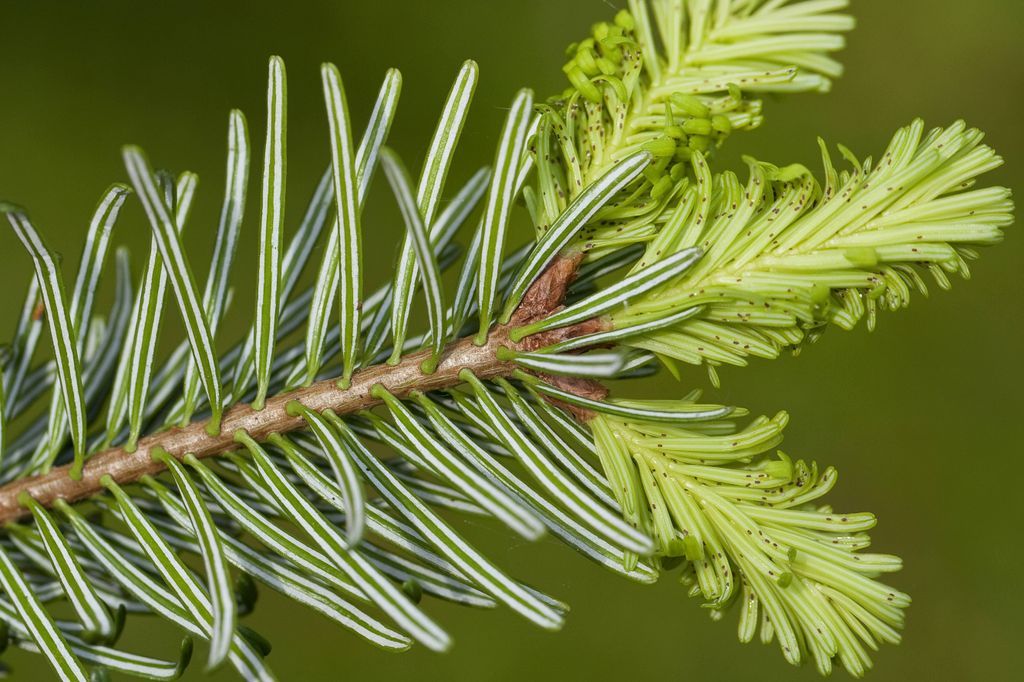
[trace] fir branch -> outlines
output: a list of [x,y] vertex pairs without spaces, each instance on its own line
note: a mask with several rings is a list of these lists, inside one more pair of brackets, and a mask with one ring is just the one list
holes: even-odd
[[[245,679],[272,680],[265,639],[238,622],[253,607],[256,580],[385,649],[448,649],[452,640],[420,602],[426,595],[473,607],[504,605],[544,629],[561,627],[568,607],[514,578],[461,535],[439,511],[492,516],[526,539],[550,533],[598,564],[643,584],[673,569],[717,618],[735,603],[741,641],[777,639],[787,661],[830,672],[836,660],[858,677],[872,665],[867,650],[898,639],[909,597],[877,580],[901,566],[894,556],[863,553],[873,515],[834,513],[823,501],[837,474],[775,451],[788,418],[784,412],[737,427],[743,409],[697,402],[696,392],[677,400],[613,398],[603,380],[645,377],[675,362],[742,364],[815,339],[829,323],[845,328],[905,304],[924,267],[943,285],[1012,221],[1012,202],[1003,188],[971,189],[977,177],[1001,161],[962,123],[926,133],[920,121],[899,131],[877,165],[840,149],[853,168],[837,171],[823,145],[825,179],[820,183],[804,168],[748,160],[750,180],[710,170],[715,147],[762,122],[761,92],[825,91],[842,70],[832,56],[853,24],[842,0],[637,0],[569,50],[568,91],[534,108],[530,90],[518,92],[501,135],[493,171],[482,169],[454,193],[445,186],[478,77],[474,62],[465,62],[446,101],[415,190],[397,153],[384,149],[402,84],[398,71],[388,71],[358,149],[340,75],[329,63],[321,69],[332,159],[283,255],[286,111],[283,61],[270,61],[256,314],[251,329],[224,353],[213,342],[229,300],[229,275],[242,224],[249,160],[246,118],[230,112],[225,194],[212,262],[201,297],[182,240],[198,178],[153,169],[139,148],[125,147],[126,168],[153,230],[152,250],[134,291],[126,251],[117,252],[115,303],[105,315],[91,311],[112,228],[128,191],[112,185],[93,220],[69,305],[56,261],[21,208],[0,205],[37,264],[10,347],[0,359],[0,621],[0,640],[43,653],[62,679],[85,679],[106,669],[159,680],[180,676],[191,654],[191,639],[167,662],[122,652],[116,644],[127,611],[154,614],[211,643],[208,666],[229,662]],[[391,281],[373,293],[364,291],[360,210],[380,159],[403,215],[407,235]],[[156,350],[168,280],[187,334],[158,366]],[[487,194],[449,302],[440,274],[460,258],[456,236]],[[512,203],[519,197],[534,223],[534,237],[510,252]],[[300,291],[297,285],[330,221],[315,285]],[[413,334],[409,313],[422,292],[430,328]],[[33,364],[44,324],[50,329],[54,358]],[[75,621],[55,620],[49,610],[66,600]],[[202,577],[180,554],[201,558]],[[380,444],[394,456],[376,456],[369,444]]]

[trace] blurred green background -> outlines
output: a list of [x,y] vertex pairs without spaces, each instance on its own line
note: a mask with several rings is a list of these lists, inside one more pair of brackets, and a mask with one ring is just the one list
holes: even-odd
[[[482,78],[458,159],[457,181],[490,159],[498,127],[516,87],[530,84],[541,96],[562,89],[562,48],[623,3],[582,0],[386,2],[10,2],[0,4],[0,197],[25,204],[55,249],[75,259],[94,202],[110,181],[125,179],[118,149],[125,142],[142,144],[157,165],[200,173],[200,193],[187,238],[204,273],[221,194],[227,111],[240,106],[249,116],[255,162],[261,161],[266,57],[278,53],[288,62],[290,106],[288,197],[292,228],[328,156],[317,65],[332,59],[344,73],[353,114],[363,122],[385,68],[399,66],[406,78],[392,143],[416,168],[452,77],[465,57],[479,61]],[[873,680],[1007,680],[1016,678],[1022,609],[1019,483],[1022,365],[1022,240],[1011,227],[1006,244],[985,253],[972,280],[882,319],[876,333],[832,331],[800,357],[722,371],[723,387],[708,397],[761,412],[791,411],[786,451],[838,466],[843,476],[831,499],[836,507],[877,512],[876,548],[903,555],[907,566],[892,582],[914,596],[904,643],[878,653]],[[812,680],[815,672],[788,668],[774,646],[737,644],[734,617],[715,624],[671,579],[651,588],[630,584],[591,565],[551,540],[535,545],[515,541],[491,526],[461,521],[461,527],[512,572],[573,605],[571,617],[561,634],[542,633],[505,611],[473,612],[434,602],[429,608],[456,637],[452,653],[387,655],[266,591],[249,624],[275,642],[270,663],[281,679],[554,680],[613,679]],[[861,155],[880,153],[894,129],[919,115],[937,126],[961,117],[984,130],[1009,163],[984,181],[1020,188],[1024,179],[1024,51],[1021,46],[1024,4],[1008,0],[863,0],[852,7],[860,22],[841,57],[848,70],[829,96],[803,95],[767,102],[764,129],[732,139],[720,162],[737,167],[740,152],[783,163],[818,164],[815,135],[846,144]],[[30,270],[29,260],[7,228],[0,228],[4,294],[0,299],[0,337],[8,337]],[[402,226],[379,190],[368,212],[366,244],[381,256],[368,267],[380,279]],[[171,654],[176,636],[148,620],[131,620],[123,641],[138,651]],[[115,238],[145,253],[149,229],[135,206],[122,219]],[[4,656],[18,679],[51,679],[40,658],[12,651]],[[229,330],[238,334],[251,309],[250,286],[241,284]],[[244,239],[237,263],[254,263],[255,247]],[[702,371],[690,371],[685,388],[708,383]],[[201,651],[186,679],[203,680]],[[667,397],[684,389],[665,380],[657,388]],[[246,234],[256,230],[255,203],[250,203]],[[249,197],[258,201],[258,180],[253,179]]]

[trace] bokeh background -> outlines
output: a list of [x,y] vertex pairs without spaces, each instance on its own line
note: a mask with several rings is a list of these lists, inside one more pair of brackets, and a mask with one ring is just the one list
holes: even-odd
[[[125,179],[118,149],[125,142],[142,144],[157,165],[200,173],[200,192],[187,238],[204,273],[222,190],[227,111],[240,106],[249,116],[255,162],[261,161],[266,57],[284,55],[289,69],[289,211],[292,228],[328,156],[317,65],[327,59],[340,65],[356,120],[364,121],[385,68],[402,68],[406,82],[392,143],[416,168],[451,80],[463,58],[479,60],[482,78],[458,158],[456,181],[490,160],[504,108],[518,86],[531,85],[541,95],[562,90],[562,48],[623,3],[594,0],[292,2],[52,3],[4,0],[0,13],[0,197],[27,205],[53,248],[75,259],[93,205],[109,181]],[[903,645],[878,653],[873,680],[1016,680],[1022,613],[1021,472],[1023,238],[1011,227],[1006,244],[985,253],[971,280],[881,319],[878,331],[832,332],[801,356],[722,371],[723,387],[708,396],[760,412],[791,411],[786,451],[838,466],[843,476],[832,497],[836,507],[877,512],[876,547],[903,555],[907,568],[892,581],[915,597]],[[434,602],[429,608],[451,629],[457,644],[450,654],[385,654],[266,591],[249,624],[274,641],[271,665],[283,680],[567,680],[604,679],[813,680],[813,669],[789,669],[774,647],[736,643],[734,617],[716,624],[669,578],[653,588],[630,584],[589,564],[555,542],[517,543],[490,525],[460,521],[461,527],[514,573],[572,604],[573,613],[561,634],[542,633],[505,611],[473,612]],[[1009,162],[985,180],[1019,189],[1024,183],[1024,51],[1021,46],[1024,4],[1009,0],[861,0],[852,7],[860,23],[842,57],[848,70],[829,96],[801,95],[767,102],[764,129],[733,138],[720,163],[737,168],[740,152],[779,162],[817,164],[816,135],[846,144],[861,155],[880,153],[894,130],[918,115],[937,125],[962,117],[984,130]],[[29,260],[7,228],[0,228],[0,338],[9,336],[30,269]],[[380,279],[402,226],[379,190],[367,211],[367,248],[379,248],[370,273]],[[134,619],[124,637],[127,646],[146,652],[171,654],[178,635],[150,621]],[[124,214],[115,238],[144,254],[149,232],[137,207]],[[4,655],[18,680],[51,679],[40,658],[12,651]],[[240,281],[230,329],[239,332],[251,309],[251,286]],[[254,263],[256,211],[252,201],[238,263]],[[203,680],[201,650],[186,679]],[[690,371],[686,387],[708,383],[702,371]],[[665,396],[682,391],[675,383],[655,380]],[[258,181],[253,179],[249,198],[258,201]]]

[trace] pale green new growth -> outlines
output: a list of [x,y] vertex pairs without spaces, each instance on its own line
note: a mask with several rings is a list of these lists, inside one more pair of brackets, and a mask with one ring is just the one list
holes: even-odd
[[906,307],[912,289],[928,294],[919,270],[929,271],[940,288],[949,288],[949,273],[969,277],[966,260],[976,258],[974,247],[999,243],[1003,227],[1013,222],[1008,189],[992,188],[952,194],[974,184],[976,177],[1002,163],[990,148],[980,144],[981,134],[959,122],[949,128],[926,131],[921,120],[898,132],[876,165],[849,157],[853,168],[837,172],[823,146],[826,182],[823,186],[803,167],[782,168],[750,160],[750,176],[744,188],[732,173],[702,177],[684,189],[682,203],[635,268],[649,270],[674,250],[697,246],[707,250],[700,263],[669,285],[658,288],[610,317],[616,329],[664,318],[664,311],[702,305],[703,312],[678,324],[628,340],[628,344],[685,362],[745,365],[747,356],[776,357],[784,347],[796,348],[831,324],[850,329],[863,317],[874,328],[877,311]]
[[[196,174],[153,170],[140,148],[124,147],[127,174],[146,213],[153,243],[133,287],[127,251],[117,250],[114,305],[94,313],[113,228],[130,190],[119,183],[107,189],[91,222],[70,301],[57,262],[22,208],[0,205],[36,265],[11,341],[0,360],[0,642],[42,654],[62,680],[104,679],[108,671],[151,679],[176,679],[190,662],[193,637],[209,641],[207,667],[229,663],[245,680],[273,680],[267,640],[243,624],[262,584],[385,650],[450,649],[453,639],[431,613],[434,598],[476,608],[506,607],[542,629],[559,629],[570,615],[564,603],[514,578],[464,536],[454,514],[486,517],[528,541],[552,535],[595,563],[644,585],[669,572],[718,619],[736,610],[740,641],[777,642],[786,661],[863,676],[879,643],[898,643],[910,597],[880,581],[902,565],[893,555],[866,553],[873,514],[835,512],[824,500],[838,473],[777,451],[788,415],[747,419],[743,408],[698,403],[699,394],[630,400],[611,396],[603,381],[641,378],[686,362],[714,368],[802,348],[831,324],[845,329],[907,304],[928,270],[941,289],[1013,220],[1009,190],[974,186],[1002,160],[964,123],[928,130],[919,120],[898,131],[881,157],[862,161],[840,145],[841,168],[821,142],[824,173],[748,159],[746,177],[712,170],[716,148],[764,122],[761,93],[824,92],[843,69],[832,57],[853,25],[844,0],[634,0],[567,50],[566,91],[540,104],[526,88],[513,98],[489,168],[479,169],[461,189],[446,186],[479,75],[475,62],[464,63],[448,95],[416,182],[388,141],[403,80],[388,70],[358,146],[341,75],[331,63],[321,67],[328,166],[293,233],[284,219],[287,93],[283,60],[270,59],[259,230],[242,225],[251,157],[245,116],[231,111],[222,210],[202,295],[180,239],[198,186]],[[362,213],[379,161],[403,218],[402,245],[387,285],[367,292],[362,270],[380,259],[364,253]],[[243,333],[223,341],[236,245],[245,237],[258,243],[255,316]],[[186,639],[166,661],[123,652],[116,643],[129,614],[153,614],[185,632]],[[187,333],[158,356],[168,282]],[[430,325],[410,330],[410,313],[421,297]],[[50,331],[52,358],[36,353],[44,327]],[[457,277],[442,279],[461,260]]]

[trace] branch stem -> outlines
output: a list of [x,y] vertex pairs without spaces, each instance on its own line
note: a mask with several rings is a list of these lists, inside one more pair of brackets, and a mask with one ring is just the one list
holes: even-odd
[[527,337],[520,345],[510,342],[507,335],[513,325],[521,325],[548,314],[560,306],[567,287],[575,275],[580,256],[557,258],[531,288],[509,326],[496,326],[483,345],[477,345],[472,336],[448,344],[434,372],[424,373],[421,365],[434,355],[429,348],[403,356],[396,365],[378,364],[353,373],[349,384],[342,389],[334,377],[268,399],[259,411],[250,405],[237,404],[223,414],[219,432],[212,434],[208,431],[208,420],[196,420],[183,427],[172,427],[141,439],[133,453],[117,446],[88,457],[79,480],[70,478],[70,465],[56,468],[46,473],[13,481],[0,488],[0,525],[15,521],[31,513],[19,502],[26,494],[45,507],[50,507],[59,499],[72,504],[105,491],[101,480],[108,475],[121,486],[161,473],[167,465],[152,456],[163,450],[179,460],[190,454],[200,459],[220,455],[238,448],[233,434],[241,428],[257,441],[265,441],[274,433],[285,433],[307,427],[302,417],[288,414],[287,404],[294,399],[317,413],[329,409],[340,415],[353,413],[374,407],[382,402],[372,395],[374,386],[380,384],[392,395],[405,399],[413,390],[426,392],[451,388],[462,384],[458,373],[467,368],[482,380],[510,375],[516,366],[513,362],[498,360],[498,349],[503,346],[531,349],[550,343],[552,334],[565,338],[593,332],[594,322],[545,333],[550,338],[538,339]]

